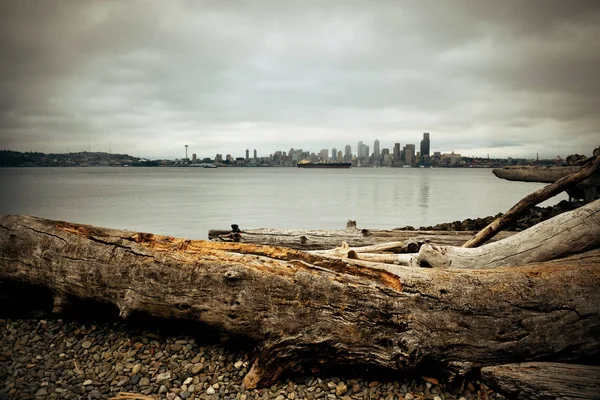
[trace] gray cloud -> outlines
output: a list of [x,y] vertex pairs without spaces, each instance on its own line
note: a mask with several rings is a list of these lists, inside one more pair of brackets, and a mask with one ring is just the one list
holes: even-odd
[[278,149],[301,148],[315,150],[380,139],[385,148],[395,143],[418,143],[423,132],[431,132],[433,150],[458,151],[472,155],[555,156],[576,152],[589,154],[599,143],[600,71],[600,3],[593,1],[471,1],[453,2],[295,2],[264,1],[250,2],[173,1],[169,2],[15,2],[2,4],[0,51],[5,61],[0,66],[0,148],[54,152],[85,149],[107,151],[110,142],[113,150],[151,158],[180,157],[185,143],[201,156],[212,156],[217,152],[241,155],[245,147],[256,148],[263,155]]

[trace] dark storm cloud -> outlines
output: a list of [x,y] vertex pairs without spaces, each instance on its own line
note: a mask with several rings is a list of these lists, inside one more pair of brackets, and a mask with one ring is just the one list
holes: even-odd
[[317,150],[380,139],[384,148],[396,143],[418,143],[423,132],[431,132],[433,150],[454,150],[469,154],[552,156],[571,152],[588,153],[599,144],[600,71],[600,3],[593,1],[545,1],[367,2],[213,2],[203,1],[145,2],[7,2],[2,5],[0,83],[0,147],[24,150],[57,151],[88,149],[107,151],[110,142],[114,150],[149,157],[178,157],[185,142],[202,156],[231,152],[238,155],[248,146],[262,153],[293,147]]

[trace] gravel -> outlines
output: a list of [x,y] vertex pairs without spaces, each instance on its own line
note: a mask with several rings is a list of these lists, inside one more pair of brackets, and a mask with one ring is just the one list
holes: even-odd
[[0,320],[0,400],[19,399],[108,399],[123,391],[147,395],[159,399],[179,400],[210,399],[235,399],[239,400],[260,399],[288,400],[303,399],[420,399],[443,400],[503,399],[478,381],[467,381],[463,385],[448,384],[431,377],[397,376],[376,373],[365,368],[350,371],[328,370],[318,375],[285,376],[269,388],[246,390],[242,381],[250,366],[250,345],[232,339],[226,340],[212,332],[171,321],[153,321],[149,323],[139,323],[115,321],[83,321],[79,319],[26,319],[9,318]]

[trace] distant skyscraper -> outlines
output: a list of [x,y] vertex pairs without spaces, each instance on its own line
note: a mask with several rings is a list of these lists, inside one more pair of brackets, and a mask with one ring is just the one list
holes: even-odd
[[340,149],[340,151],[338,151],[337,156],[337,160],[339,161],[343,159],[343,153]]
[[365,150],[364,145],[362,141],[360,141],[358,142],[357,151],[357,157],[360,158],[365,157],[364,150]]
[[401,150],[400,143],[395,143],[393,151],[393,160],[395,161],[399,161],[401,158]]
[[374,142],[373,160],[374,164],[378,165],[380,162],[381,157],[380,148],[380,142],[377,138]]
[[408,144],[404,146],[403,151],[403,157],[405,165],[410,165],[414,164],[415,160],[414,161],[415,153],[415,145],[413,144]]
[[247,162],[249,159],[249,149],[246,149],[245,158]]
[[255,148],[253,154],[254,157],[253,157],[255,161],[257,158],[257,151]]
[[336,148],[332,148],[331,155],[332,160],[335,160],[337,157],[337,150]]
[[346,145],[345,148],[345,152],[344,157],[346,160],[350,160],[352,157],[351,147],[350,145]]
[[327,149],[322,149],[320,152],[320,159],[323,161],[329,161],[329,153]]
[[430,142],[429,133],[424,133],[423,135],[423,139],[420,143],[420,156],[423,157],[429,157],[430,155]]

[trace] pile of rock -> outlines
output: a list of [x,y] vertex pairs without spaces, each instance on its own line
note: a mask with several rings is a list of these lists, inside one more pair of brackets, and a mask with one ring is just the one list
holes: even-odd
[[314,399],[425,399],[442,400],[502,398],[477,381],[451,385],[428,377],[405,377],[402,381],[363,370],[346,373],[345,378],[326,376],[301,376],[289,377],[266,389],[247,390],[241,382],[249,367],[249,347],[237,345],[231,341],[224,345],[218,342],[217,335],[206,330],[188,329],[184,323],[168,321],[141,324],[111,321],[99,322],[64,319],[0,319],[0,399],[108,399],[122,392],[143,394],[159,399],[177,400],[190,399],[273,399],[277,400]]
[[[564,200],[553,206],[547,207],[534,207],[528,211],[528,213],[508,228],[509,230],[520,231],[527,229],[532,226],[562,213],[575,209],[579,204]],[[464,220],[438,224],[434,226],[424,226],[417,229],[419,230],[463,231],[479,231],[504,214],[500,213],[498,215],[472,219],[470,218]],[[411,226],[396,229],[400,230],[417,230]]]

